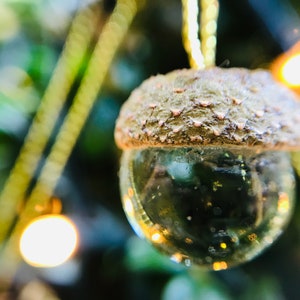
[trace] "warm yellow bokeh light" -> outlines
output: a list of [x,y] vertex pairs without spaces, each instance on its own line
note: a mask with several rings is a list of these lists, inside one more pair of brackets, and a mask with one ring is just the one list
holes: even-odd
[[277,80],[284,84],[297,93],[300,94],[300,41],[292,46],[289,50],[283,53],[274,60],[270,67],[272,73]]
[[156,232],[151,235],[151,240],[155,243],[162,243],[164,242],[164,238],[160,233]]
[[46,215],[33,220],[25,229],[20,240],[20,251],[23,258],[27,263],[35,267],[54,267],[62,264],[68,260],[74,253],[78,245],[78,232],[73,222],[67,217],[60,215]]
[[223,242],[221,244],[220,242],[220,246],[222,249],[226,249],[227,248],[227,244]]
[[300,86],[300,52],[299,54],[292,56],[286,61],[282,67],[281,71],[281,75],[284,81],[290,86]]
[[228,269],[226,268],[228,267],[226,262],[224,261],[220,261],[218,262],[214,262],[213,265],[213,270],[216,271]]

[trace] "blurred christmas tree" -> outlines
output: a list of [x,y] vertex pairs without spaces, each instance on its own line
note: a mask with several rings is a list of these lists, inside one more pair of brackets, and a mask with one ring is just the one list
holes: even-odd
[[[147,244],[135,236],[126,219],[121,206],[118,183],[119,153],[113,141],[114,126],[120,107],[134,88],[151,75],[189,67],[187,56],[182,43],[181,1],[177,0],[153,1],[71,1],[22,1],[5,0],[0,3],[0,145],[1,163],[0,184],[3,191],[10,173],[14,168],[31,124],[36,121],[36,131],[40,139],[32,142],[26,150],[30,163],[18,169],[22,176],[14,181],[19,185],[10,187],[8,195],[17,200],[12,206],[6,204],[3,194],[0,202],[2,258],[0,262],[0,299],[9,299],[186,299],[299,299],[298,276],[300,269],[300,208],[297,204],[292,221],[280,240],[257,259],[240,267],[215,273],[199,271],[178,266],[156,252]],[[233,67],[268,68],[276,57],[296,43],[300,35],[300,6],[298,0],[254,1],[225,1],[221,0],[218,27],[216,65],[228,64]],[[64,213],[74,221],[79,232],[79,245],[73,257],[60,266],[48,268],[34,267],[23,261],[19,262],[16,270],[7,253],[6,246],[16,243],[11,238],[25,211],[26,218],[46,213]],[[65,135],[61,135],[56,156],[48,157],[60,129],[65,120],[70,120]],[[76,117],[64,119],[72,109]],[[48,118],[48,125],[41,131],[44,118]],[[82,131],[75,130],[86,119]],[[25,210],[26,203],[31,205],[31,210]],[[41,110],[40,102],[48,102]],[[41,145],[44,138],[45,144],[40,154]],[[50,183],[49,188],[44,189],[45,182]],[[43,169],[48,161],[48,168]]]

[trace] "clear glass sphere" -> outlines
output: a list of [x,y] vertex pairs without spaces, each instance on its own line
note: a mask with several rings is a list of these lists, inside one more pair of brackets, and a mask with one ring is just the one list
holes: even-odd
[[128,150],[124,152],[121,160],[120,179],[123,206],[130,223],[138,235],[147,239],[160,251],[170,256],[172,260],[182,263],[187,266],[196,265],[215,270],[220,270],[246,262],[254,257],[271,244],[282,232],[289,220],[293,210],[295,194],[295,179],[288,152],[273,151],[257,152],[257,150],[243,150],[232,148],[208,147],[174,148],[150,148],[135,150]]

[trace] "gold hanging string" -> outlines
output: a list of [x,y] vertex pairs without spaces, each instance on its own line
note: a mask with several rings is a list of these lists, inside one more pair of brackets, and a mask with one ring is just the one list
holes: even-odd
[[204,64],[207,68],[215,65],[216,53],[217,37],[216,39],[217,31],[217,22],[219,11],[219,5],[218,0],[201,0],[201,6],[200,29],[200,36],[202,43],[202,51],[204,59]]
[[201,69],[205,68],[204,59],[201,49],[201,43],[199,37],[199,20],[198,22],[199,9],[198,0],[182,0],[182,30],[183,44],[186,51],[188,55],[189,63],[191,67],[197,69]]
[[62,53],[52,77],[50,81],[32,124],[19,155],[0,196],[0,244],[3,242],[24,200],[28,186],[31,181],[44,150],[50,137],[61,110],[66,100],[71,87],[74,82],[95,30],[97,19],[94,11],[90,8],[86,8],[76,15],[72,25]]
[[[40,174],[39,179],[29,198],[23,215],[30,219],[39,213],[36,210],[36,206],[46,206],[49,200],[74,146],[84,124],[97,97],[97,95],[102,85],[113,58],[128,29],[131,22],[137,11],[136,0],[119,0],[108,22],[103,29],[100,37],[92,55],[85,73],[73,103],[63,124],[60,129],[55,142]],[[25,217],[23,221],[27,222]]]
[[[217,21],[219,9],[219,4],[217,0],[201,0],[200,29],[199,31],[199,6],[198,0],[182,0],[182,23],[183,21],[182,30],[183,44],[188,56],[191,68],[201,69],[215,65],[216,45],[216,39]],[[200,31],[201,42],[199,38],[199,32]]]
[[[23,230],[30,220],[40,214],[36,207],[36,205],[45,207],[62,172],[73,147],[93,105],[104,80],[113,58],[125,35],[137,11],[137,5],[136,0],[119,0],[112,14],[107,22],[104,26],[89,62],[81,84],[75,97],[74,101],[60,130],[46,162],[42,170],[36,186],[32,191],[8,242],[5,247],[2,257],[9,258],[17,264],[19,258],[17,253],[18,241]],[[8,269],[12,270],[11,264]]]

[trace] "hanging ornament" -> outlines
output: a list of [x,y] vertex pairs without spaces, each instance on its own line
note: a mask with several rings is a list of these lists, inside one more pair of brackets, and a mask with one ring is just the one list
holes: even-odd
[[220,270],[235,266],[250,260],[272,244],[282,232],[289,220],[293,210],[295,195],[295,179],[290,157],[290,151],[300,148],[300,104],[292,92],[274,81],[269,71],[260,70],[252,71],[240,68],[221,69],[215,66],[200,70],[194,69],[177,70],[164,75],[158,75],[150,78],[134,91],[122,108],[116,124],[115,135],[116,144],[123,150],[120,172],[120,182],[123,206],[130,223],[138,235],[153,244],[155,248],[166,254],[173,260],[187,266],[196,265],[209,269]]

